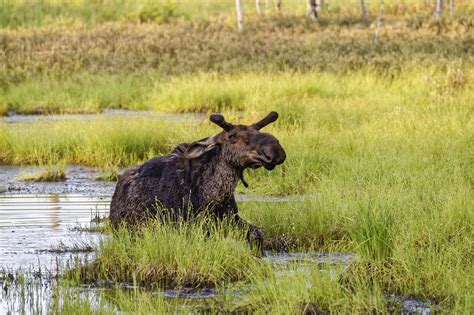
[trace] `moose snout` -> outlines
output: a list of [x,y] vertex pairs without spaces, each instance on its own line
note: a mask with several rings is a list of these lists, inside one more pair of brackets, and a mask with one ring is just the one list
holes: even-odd
[[286,154],[284,150],[277,141],[265,145],[261,147],[258,151],[260,159],[263,163],[264,167],[271,170],[277,165],[282,164],[286,158]]

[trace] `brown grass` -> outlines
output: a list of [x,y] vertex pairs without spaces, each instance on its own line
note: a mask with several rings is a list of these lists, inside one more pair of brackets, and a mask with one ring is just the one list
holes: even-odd
[[315,25],[296,15],[263,20],[249,20],[243,33],[236,32],[233,23],[227,19],[215,21],[193,21],[179,20],[169,24],[106,23],[89,28],[82,26],[73,28],[55,27],[45,27],[31,30],[0,30],[0,62],[3,66],[0,70],[0,88],[6,89],[9,83],[17,83],[32,76],[53,75],[63,75],[83,70],[94,73],[117,73],[156,70],[165,74],[179,74],[200,71],[211,71],[230,72],[237,70],[317,70],[344,71],[365,68],[372,68],[382,71],[399,71],[413,64],[436,62],[443,66],[443,61],[461,58],[472,60],[474,41],[472,29],[473,23],[472,17],[462,16],[452,20],[436,22],[427,17],[387,18],[381,36],[381,46],[374,46],[372,42],[374,26],[359,18],[322,19]]

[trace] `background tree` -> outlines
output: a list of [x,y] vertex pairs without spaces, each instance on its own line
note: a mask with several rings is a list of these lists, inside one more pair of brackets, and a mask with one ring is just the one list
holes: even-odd
[[439,18],[442,16],[444,8],[444,0],[437,0],[436,4],[436,8],[433,14],[434,17]]
[[361,0],[361,4],[362,14],[364,18],[368,18],[368,12],[367,12],[365,0]]
[[281,0],[275,0],[274,2],[276,11],[279,13],[280,13],[281,7]]
[[374,39],[374,44],[378,44],[379,42],[379,36],[380,30],[382,23],[383,19],[384,7],[384,0],[381,0],[381,3],[379,15],[376,28]]
[[328,12],[332,9],[330,9],[330,5],[329,0],[325,0],[325,4],[327,12]]
[[256,0],[256,7],[257,15],[260,16],[262,15],[262,13],[261,0]]
[[310,20],[316,21],[317,19],[317,5],[316,0],[307,0],[307,4],[310,18],[312,19]]
[[238,30],[241,31],[243,30],[244,16],[243,0],[236,0],[236,6],[237,22]]

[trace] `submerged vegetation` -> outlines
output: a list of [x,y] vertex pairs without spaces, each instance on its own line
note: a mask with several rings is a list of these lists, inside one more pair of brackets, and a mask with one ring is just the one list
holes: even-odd
[[[271,172],[260,170],[245,173],[250,189],[239,186],[237,192],[276,196],[298,196],[281,203],[244,202],[238,205],[243,217],[264,228],[267,249],[308,251],[347,252],[356,254],[347,266],[318,266],[295,261],[292,274],[285,274],[253,254],[241,232],[223,224],[206,233],[202,221],[179,229],[156,221],[133,233],[122,228],[100,244],[96,259],[71,270],[66,283],[135,284],[128,293],[117,287],[100,294],[101,302],[91,301],[74,290],[56,294],[64,300],[51,302],[52,312],[109,313],[117,309],[124,312],[183,312],[194,309],[212,312],[312,313],[395,312],[393,297],[415,297],[428,302],[439,312],[472,313],[474,199],[472,192],[474,185],[474,64],[473,5],[459,4],[453,16],[434,19],[425,2],[386,1],[386,14],[378,45],[373,44],[374,23],[354,13],[359,2],[331,1],[332,9],[313,23],[303,18],[303,1],[284,1],[288,11],[259,18],[249,13],[243,33],[237,33],[231,1],[185,5],[179,1],[147,2],[125,1],[72,2],[52,1],[5,1],[0,4],[0,101],[0,114],[96,113],[111,108],[156,110],[161,112],[205,114],[222,111],[229,120],[247,124],[275,109],[281,118],[267,129],[279,139],[288,156],[284,164]],[[168,154],[177,144],[197,140],[220,131],[205,118],[191,121],[170,121],[146,114],[142,116],[69,119],[10,122],[0,119],[0,164],[28,164],[51,165],[44,174],[34,175],[32,180],[61,179],[61,165],[78,164],[102,167],[101,179],[116,180],[119,168],[137,164],[156,155]],[[149,289],[163,284],[182,286],[210,286],[216,290],[213,299],[193,304],[164,298]]]
[[66,180],[66,173],[64,165],[55,165],[49,164],[41,170],[37,172],[33,173],[24,173],[20,175],[18,179],[21,181],[48,182],[57,182]]

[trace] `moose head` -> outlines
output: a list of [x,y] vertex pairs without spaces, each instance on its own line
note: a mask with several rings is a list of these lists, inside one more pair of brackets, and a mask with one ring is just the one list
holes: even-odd
[[251,125],[235,125],[226,121],[223,115],[219,114],[212,114],[209,119],[217,125],[221,127],[223,131],[214,136],[201,140],[190,145],[187,149],[187,156],[191,158],[197,157],[211,150],[216,147],[220,147],[221,157],[231,166],[238,169],[243,170],[247,168],[258,168],[263,166],[268,170],[272,170],[278,165],[283,163],[286,158],[286,154],[276,137],[268,133],[261,132],[260,130],[277,119],[279,115],[275,112],[270,112],[265,118]]

